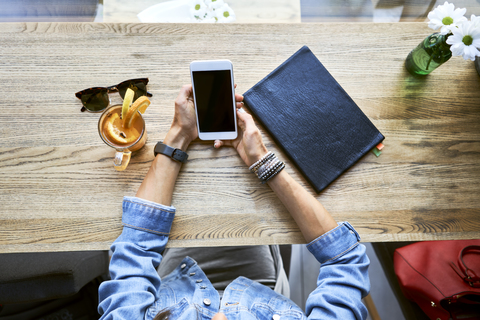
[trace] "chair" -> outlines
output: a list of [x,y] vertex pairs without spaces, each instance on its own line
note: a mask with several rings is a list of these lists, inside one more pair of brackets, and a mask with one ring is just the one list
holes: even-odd
[[102,281],[98,277],[104,277],[108,272],[108,266],[109,260],[108,251],[92,251],[90,252],[63,252],[41,253],[16,253],[0,255],[0,320],[7,320],[19,319],[23,320],[32,319],[51,313],[70,304],[74,303],[77,309],[84,309],[88,306],[93,309],[92,313],[96,313],[98,284]]

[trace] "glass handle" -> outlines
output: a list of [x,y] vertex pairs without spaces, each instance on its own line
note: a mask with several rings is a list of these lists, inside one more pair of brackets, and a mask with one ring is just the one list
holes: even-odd
[[114,167],[117,171],[121,171],[125,170],[129,163],[131,156],[131,152],[129,151],[116,151],[115,157],[114,160]]

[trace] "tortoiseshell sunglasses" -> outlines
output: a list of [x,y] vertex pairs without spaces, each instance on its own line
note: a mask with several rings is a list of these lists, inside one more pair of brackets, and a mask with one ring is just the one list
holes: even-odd
[[141,96],[152,97],[151,93],[147,92],[146,87],[149,80],[148,78],[139,78],[137,79],[132,79],[124,81],[116,85],[108,87],[96,87],[83,90],[76,93],[75,96],[81,100],[83,105],[81,111],[100,112],[107,108],[110,103],[110,100],[108,94],[118,92],[123,99],[128,88],[132,89],[135,93],[134,97],[134,101]]

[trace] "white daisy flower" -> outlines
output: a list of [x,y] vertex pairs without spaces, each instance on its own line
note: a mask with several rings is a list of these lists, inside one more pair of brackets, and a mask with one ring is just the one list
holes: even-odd
[[450,35],[446,41],[446,43],[451,45],[450,49],[454,56],[462,56],[466,60],[470,59],[470,60],[474,61],[476,56],[480,56],[480,51],[477,49],[480,48],[480,27],[476,26],[474,22],[470,21],[467,21],[456,28],[452,30],[453,35]]
[[218,19],[217,19],[215,11],[212,9],[208,8],[206,12],[205,18],[204,18],[202,22],[211,23],[216,23]]
[[473,13],[471,16],[470,22],[471,21],[475,26],[476,27],[480,28],[480,16],[476,17]]
[[440,34],[445,34],[449,33],[453,29],[467,20],[464,16],[466,12],[466,8],[459,8],[455,9],[453,4],[449,3],[446,1],[444,5],[440,5],[435,9],[428,14],[428,17],[430,20],[428,24],[429,27],[435,30],[441,28]]
[[214,17],[207,17],[200,21],[202,23],[216,23],[217,21],[218,20]]
[[225,4],[223,0],[205,0],[206,5],[210,8],[214,9],[218,9],[219,8]]
[[207,12],[207,7],[204,2],[203,0],[192,0],[190,8],[190,12],[193,18],[199,19],[203,19],[205,16]]
[[218,22],[224,23],[236,21],[236,16],[234,12],[229,6],[228,4],[224,4],[223,6],[215,10],[216,18],[217,16]]

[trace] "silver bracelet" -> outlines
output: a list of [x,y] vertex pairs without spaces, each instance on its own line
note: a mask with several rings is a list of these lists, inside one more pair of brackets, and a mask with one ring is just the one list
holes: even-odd
[[280,172],[285,168],[285,165],[282,161],[282,164],[275,172],[262,182],[262,184],[266,183],[268,181],[278,174]]
[[276,170],[284,163],[280,161],[281,162],[278,162],[272,167],[267,170],[261,175],[259,176],[260,180],[264,181],[268,180],[268,179],[272,174],[276,172]]
[[270,151],[261,158],[249,167],[249,170],[252,171],[256,171],[256,169],[266,161],[273,155],[274,157],[274,154]]
[[266,163],[260,166],[255,174],[259,177],[263,175],[264,173],[275,165],[280,161],[277,157],[275,157]]
[[285,168],[285,164],[276,157],[276,155],[269,151],[269,152],[249,167],[250,171],[254,172],[261,181],[263,185],[264,184],[275,176],[281,171]]

